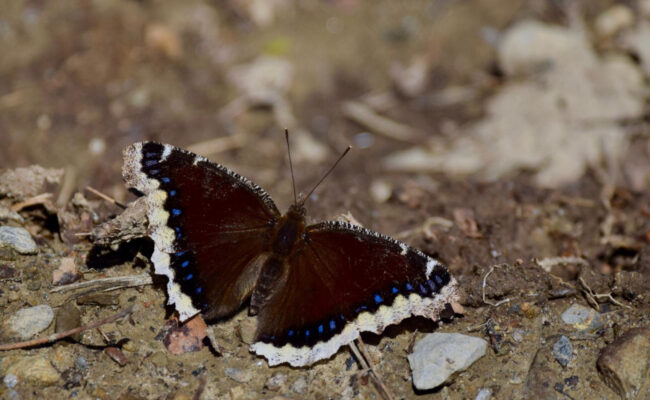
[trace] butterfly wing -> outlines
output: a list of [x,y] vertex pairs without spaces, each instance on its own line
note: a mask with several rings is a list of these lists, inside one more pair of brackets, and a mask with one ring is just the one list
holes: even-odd
[[189,152],[169,145],[152,142],[140,142],[130,146],[124,150],[123,176],[127,184],[146,195],[149,234],[155,245],[152,257],[156,273],[168,276],[169,303],[174,304],[182,321],[201,311],[207,319],[219,318],[234,312],[250,294],[258,274],[260,262],[267,250],[270,232],[280,214],[269,196],[258,186],[224,167]]
[[252,350],[268,359],[270,366],[286,362],[294,366],[303,366],[331,356],[342,346],[354,340],[364,331],[379,333],[388,325],[395,324],[412,315],[418,315],[437,320],[444,306],[458,300],[457,283],[442,264],[419,251],[393,239],[354,225],[340,222],[325,222],[307,228],[304,243],[289,259],[288,275],[282,286],[277,288],[259,315],[258,341],[252,345]]

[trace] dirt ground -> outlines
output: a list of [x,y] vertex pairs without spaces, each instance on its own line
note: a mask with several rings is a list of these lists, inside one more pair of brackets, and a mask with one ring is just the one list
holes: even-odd
[[[0,396],[4,399],[162,399],[381,398],[371,380],[361,373],[347,348],[309,368],[272,367],[248,351],[243,332],[250,320],[245,310],[213,327],[222,354],[206,345],[194,352],[173,355],[163,343],[174,311],[166,306],[165,280],[154,276],[153,283],[97,294],[53,293],[53,274],[64,258],[73,258],[81,281],[152,273],[146,257],[152,243],[139,239],[114,248],[94,246],[89,232],[122,212],[120,208],[84,189],[88,185],[125,204],[134,200],[121,181],[122,148],[139,140],[155,140],[194,150],[263,186],[284,211],[293,195],[282,130],[291,131],[297,187],[305,193],[348,144],[354,148],[308,204],[309,218],[318,221],[349,212],[365,226],[403,241],[441,259],[461,283],[465,314],[442,325],[414,317],[377,335],[363,336],[377,371],[395,399],[475,399],[481,389],[489,389],[493,398],[619,399],[595,367],[601,350],[629,328],[650,326],[650,128],[647,101],[650,57],[641,44],[650,20],[649,2],[502,0],[386,1],[340,0],[251,0],[166,2],[154,1],[16,1],[0,3],[0,172],[36,164],[63,170],[60,181],[30,193],[16,181],[15,193],[0,184],[0,210],[17,210],[20,219],[0,213],[0,224],[25,227],[38,244],[38,255],[0,254],[0,317],[3,322],[20,309],[45,303],[55,309],[55,321],[41,335],[54,333],[65,316],[78,315],[77,325],[101,319],[134,305],[127,318],[52,344],[0,353]],[[491,344],[486,355],[439,388],[424,393],[413,388],[407,356],[415,341],[433,331],[463,333],[484,338]],[[553,76],[546,64],[529,69],[508,65],[505,38],[512,27],[524,20],[584,32],[588,75],[570,64]],[[568,81],[598,82],[594,97],[574,102],[570,96],[559,112],[530,118],[542,132],[497,118],[515,119],[563,99],[537,104],[549,88],[565,94],[557,79],[577,71]],[[574,348],[572,361],[564,368],[551,357],[543,373],[552,390],[533,391],[531,368],[560,334],[571,338]],[[604,324],[592,333],[577,332],[559,318],[574,302],[600,311]],[[7,369],[23,360],[45,359],[57,374],[51,381],[36,377],[7,384]],[[500,116],[497,102],[527,84],[535,95],[516,101]],[[604,20],[616,3],[629,11]],[[616,107],[597,103],[599,97],[615,99]],[[594,107],[580,115],[573,104]],[[623,75],[600,81],[601,72]],[[33,198],[48,191],[51,198]]]

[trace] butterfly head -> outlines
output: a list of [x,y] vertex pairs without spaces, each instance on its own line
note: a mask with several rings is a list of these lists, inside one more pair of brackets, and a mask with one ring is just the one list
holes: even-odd
[[294,219],[304,219],[306,214],[306,210],[303,204],[303,202],[298,202],[300,203],[295,203],[290,206],[288,211],[287,214],[289,218]]

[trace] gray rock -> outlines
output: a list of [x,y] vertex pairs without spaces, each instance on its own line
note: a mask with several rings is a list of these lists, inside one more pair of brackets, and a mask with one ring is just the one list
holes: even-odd
[[464,370],[485,354],[487,347],[487,342],[482,339],[456,333],[434,333],[426,336],[415,344],[413,352],[407,357],[411,368],[415,387],[420,390],[426,390],[434,388],[444,383],[453,373]]
[[225,369],[225,374],[230,378],[240,383],[244,383],[249,382],[252,378],[252,373],[248,370],[244,370],[237,368],[232,368],[230,367]]
[[627,331],[602,350],[597,362],[598,368],[605,383],[621,396],[624,400],[645,399],[650,398],[650,328],[635,328]]
[[47,328],[51,324],[54,317],[54,313],[51,307],[47,305],[39,305],[34,307],[24,308],[11,315],[2,325],[3,330],[7,332],[10,337],[15,337],[22,340],[30,339]]
[[564,367],[568,365],[572,358],[573,348],[571,341],[567,337],[563,335],[555,343],[552,348],[552,353],[556,360]]
[[562,320],[567,324],[573,325],[574,329],[581,331],[587,331],[592,332],[601,328],[604,324],[601,315],[593,309],[577,304],[572,304],[561,316]]
[[37,246],[28,231],[23,228],[7,226],[0,226],[0,247],[7,247],[12,249],[21,254],[36,254],[38,250]]

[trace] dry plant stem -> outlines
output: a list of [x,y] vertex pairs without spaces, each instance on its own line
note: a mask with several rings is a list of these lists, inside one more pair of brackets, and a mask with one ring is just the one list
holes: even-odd
[[85,325],[66,331],[54,334],[43,338],[30,340],[21,342],[4,344],[0,345],[0,351],[4,351],[32,347],[57,341],[61,339],[87,330],[96,328],[102,325],[113,322],[124,317],[132,312],[134,306],[132,305],[124,310],[114,315],[107,318],[101,319],[90,324]]
[[374,370],[374,366],[370,357],[360,336],[359,338],[349,344],[349,346],[361,365],[363,372],[368,371],[374,382],[380,396],[385,400],[394,400],[388,389],[377,373]]
[[72,196],[75,189],[75,184],[77,177],[77,171],[73,166],[69,166],[65,168],[65,172],[58,197],[55,204],[59,207],[64,207],[68,202]]
[[117,201],[113,198],[89,186],[88,185],[85,189],[95,195],[109,202],[114,204],[119,207],[123,209],[126,209],[126,205],[123,204]]
[[193,398],[193,400],[200,400],[202,393],[204,392],[205,386],[207,382],[205,377],[204,376],[200,376],[199,380],[199,384],[196,391],[195,392]]
[[587,284],[582,277],[579,277],[579,282],[583,288],[583,292],[584,292],[588,302],[596,309],[598,309],[598,303],[597,299],[602,298],[607,298],[611,302],[619,306],[627,308],[632,309],[632,307],[624,304],[614,299],[611,293],[601,294],[597,294],[593,292],[593,291]]
[[17,212],[27,207],[30,207],[39,204],[44,204],[47,202],[51,201],[52,195],[51,193],[42,193],[40,194],[15,204],[10,207],[11,210]]
[[483,302],[489,305],[496,307],[502,304],[510,302],[509,298],[504,299],[497,302],[488,301],[486,298],[485,293],[486,281],[488,276],[493,272],[495,268],[502,267],[502,265],[493,265],[483,278],[482,285],[482,298]]
[[415,136],[413,129],[406,125],[394,121],[383,116],[377,114],[368,106],[358,102],[348,101],[342,105],[342,110],[346,117],[363,126],[375,133],[391,139],[407,142],[412,142]]
[[88,292],[104,291],[104,292],[122,288],[139,286],[152,284],[152,279],[150,274],[145,274],[124,276],[118,277],[103,278],[89,281],[84,281],[62,286],[56,287],[51,290],[51,293],[66,293],[72,291],[83,291],[83,295]]

